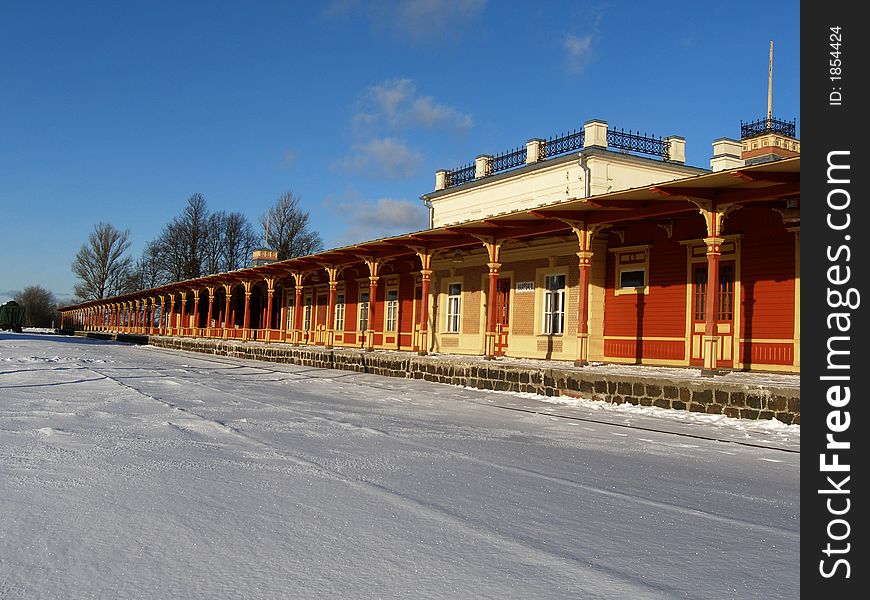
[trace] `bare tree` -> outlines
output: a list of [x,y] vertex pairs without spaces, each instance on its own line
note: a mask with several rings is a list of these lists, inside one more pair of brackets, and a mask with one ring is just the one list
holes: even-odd
[[309,229],[309,213],[300,208],[300,198],[291,191],[287,191],[266,212],[260,219],[260,223],[264,227],[266,234],[266,245],[277,251],[279,260],[308,255],[323,249],[323,244],[319,234]]
[[110,224],[101,222],[94,226],[94,230],[89,235],[88,242],[83,244],[71,265],[73,273],[77,276],[79,281],[74,286],[74,292],[77,298],[82,301],[101,299],[129,292],[132,258],[124,255],[130,247],[129,230],[119,231]]
[[261,239],[245,216],[237,211],[227,215],[224,232],[223,251],[223,264],[224,270],[229,271],[248,266],[251,259],[253,250],[261,244]]
[[200,277],[203,273],[203,263],[208,217],[208,210],[204,196],[198,192],[188,198],[187,204],[181,213],[165,226],[157,240],[163,265],[170,281],[178,281]]
[[223,266],[223,247],[227,216],[225,212],[220,211],[209,215],[206,228],[207,233],[205,237],[203,248],[203,268],[205,273],[212,274],[225,270]]
[[169,278],[163,265],[161,248],[157,241],[152,241],[147,244],[140,257],[136,262],[133,268],[133,276],[134,280],[133,287],[137,290],[144,290],[159,286],[169,282]]
[[36,285],[26,287],[15,296],[15,300],[20,305],[25,308],[25,325],[32,327],[47,327],[51,326],[58,321],[56,312],[57,306],[57,301],[54,293],[40,286]]

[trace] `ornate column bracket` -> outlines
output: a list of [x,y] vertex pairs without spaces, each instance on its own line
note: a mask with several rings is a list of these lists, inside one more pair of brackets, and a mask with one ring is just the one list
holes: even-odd
[[486,306],[487,314],[484,349],[484,358],[490,360],[495,358],[497,332],[496,298],[499,270],[501,266],[500,257],[502,243],[494,237],[475,236],[484,246],[488,255],[487,265],[489,269],[488,277],[489,281],[488,292],[486,298]]
[[700,214],[704,217],[707,229],[707,233],[708,237],[712,237],[721,236],[724,231],[724,222],[728,215],[735,210],[742,208],[742,205],[734,203],[718,203],[713,200],[687,197],[688,200],[697,206]]
[[293,343],[297,345],[301,345],[303,341],[302,326],[303,309],[302,305],[304,278],[305,272],[292,272],[295,286],[294,307],[294,318]]
[[208,295],[208,306],[207,311],[205,332],[205,336],[210,338],[211,336],[212,329],[213,307],[215,295],[215,286],[210,286],[206,288]]
[[570,225],[578,240],[578,291],[577,302],[578,310],[575,366],[583,366],[588,364],[589,330],[588,321],[589,285],[593,253],[592,248],[592,242],[599,232],[611,226],[607,224],[588,224],[584,221],[574,221],[562,220]]
[[365,334],[365,349],[371,352],[374,348],[374,319],[376,312],[376,298],[377,288],[380,276],[379,275],[380,268],[383,264],[383,260],[372,256],[360,256],[368,267],[370,272],[369,281],[369,302],[368,325]]
[[335,321],[335,313],[338,278],[342,268],[331,264],[321,263],[321,265],[327,272],[329,279],[329,289],[326,322],[327,329],[326,332],[327,337],[325,343],[325,348],[330,349],[334,347],[335,331],[334,327]]
[[193,310],[193,335],[198,338],[200,334],[199,321],[199,299],[201,290],[197,288],[193,290],[194,305]]
[[275,291],[276,278],[273,276],[271,277],[264,277],[267,289],[267,304],[266,308],[265,321],[262,325],[265,332],[265,337],[266,341],[271,341],[271,327],[273,304],[274,291]]
[[416,343],[418,355],[426,355],[428,351],[428,331],[429,309],[429,297],[432,271],[431,265],[433,254],[426,246],[408,246],[415,252],[421,263],[421,296],[418,316],[419,328],[419,336]]
[[245,340],[249,339],[250,335],[250,300],[252,292],[252,288],[253,282],[246,280],[242,282],[244,289],[244,294],[245,298],[244,302],[243,325],[242,339]]

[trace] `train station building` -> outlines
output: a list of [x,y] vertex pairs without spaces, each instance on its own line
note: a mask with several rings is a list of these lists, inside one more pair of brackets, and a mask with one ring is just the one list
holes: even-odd
[[614,129],[597,119],[566,135],[537,139],[498,155],[481,155],[463,167],[436,172],[434,190],[420,197],[431,212],[429,229],[277,262],[272,250],[257,251],[249,268],[179,282],[114,298],[91,301],[62,309],[62,328],[169,336],[286,343],[294,345],[571,361],[579,367],[592,362],[698,367],[708,374],[724,370],[800,371],[800,150],[793,123],[770,119],[743,125],[740,140],[724,138],[714,141],[709,169],[685,165],[685,140],[678,136],[660,138]]

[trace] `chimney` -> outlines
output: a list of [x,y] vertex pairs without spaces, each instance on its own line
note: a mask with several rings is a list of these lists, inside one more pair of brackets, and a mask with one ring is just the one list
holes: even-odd
[[713,141],[713,156],[710,160],[710,166],[712,171],[719,171],[734,168],[743,167],[745,164],[742,158],[742,145],[740,141],[728,138],[720,138]]

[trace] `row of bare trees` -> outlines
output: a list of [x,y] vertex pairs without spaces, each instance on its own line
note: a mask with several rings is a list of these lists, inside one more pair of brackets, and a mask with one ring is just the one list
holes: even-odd
[[204,195],[197,193],[189,197],[181,213],[166,224],[157,238],[147,243],[140,257],[135,261],[128,253],[131,244],[129,230],[119,230],[107,223],[98,223],[73,260],[72,269],[78,280],[73,290],[79,301],[101,299],[220,272],[230,271],[248,266],[253,251],[263,244],[277,251],[279,261],[320,251],[324,245],[318,233],[310,229],[309,213],[300,206],[300,198],[292,192],[286,192],[259,218],[265,234],[261,236],[241,212],[209,211]]

